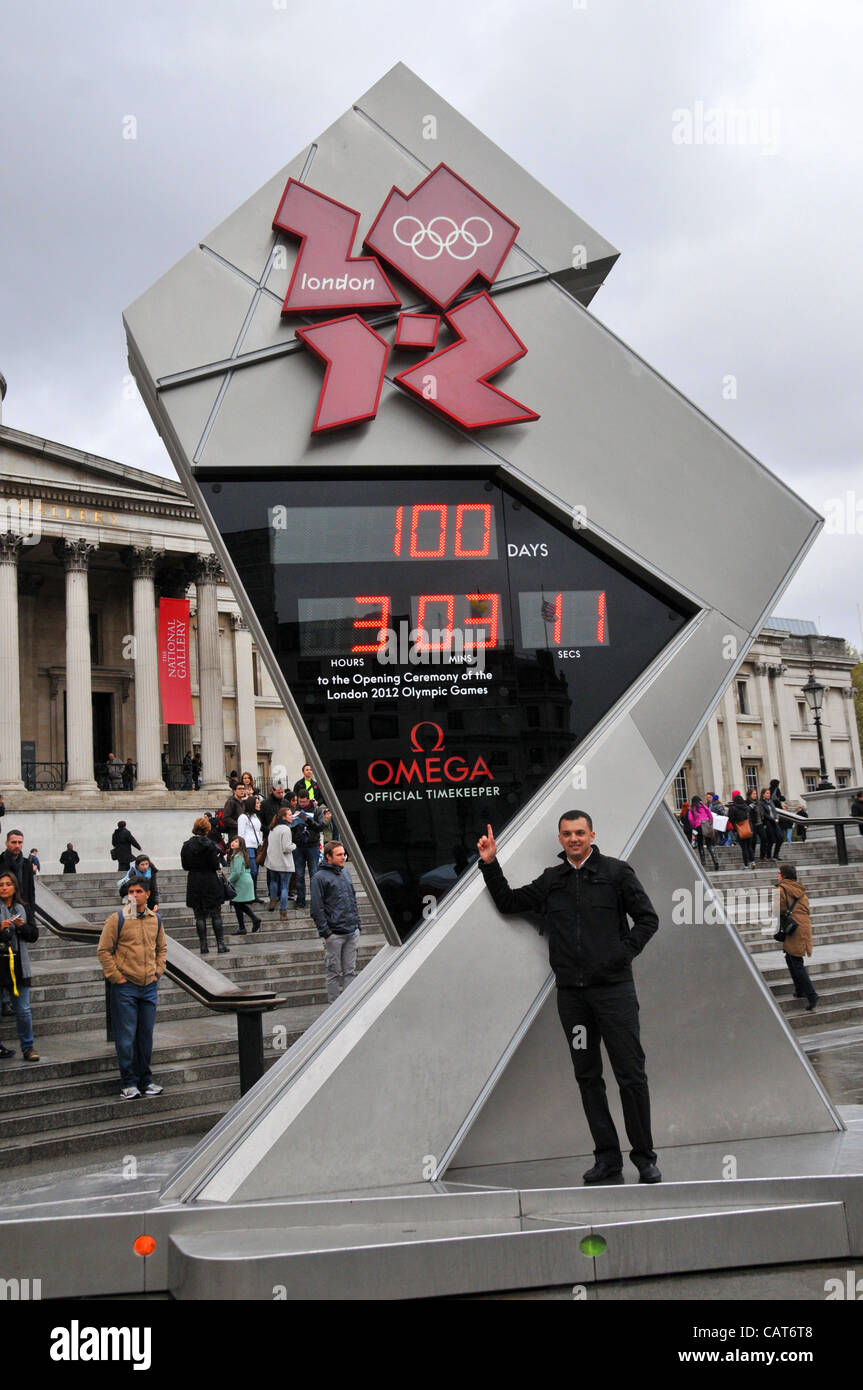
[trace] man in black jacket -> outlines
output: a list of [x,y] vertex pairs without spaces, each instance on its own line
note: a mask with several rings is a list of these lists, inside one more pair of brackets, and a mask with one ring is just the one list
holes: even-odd
[[129,830],[125,821],[120,820],[112,835],[112,848],[117,852],[113,856],[118,866],[124,873],[128,870],[133,858],[133,847],[140,851],[141,846]]
[[12,829],[6,836],[6,849],[0,856],[0,872],[12,870],[20,886],[20,897],[27,910],[28,922],[32,925],[36,925],[35,910],[35,881],[32,864],[23,854],[23,833],[17,829]]
[[649,1094],[639,1033],[638,1004],[630,963],[658,928],[658,916],[632,869],[625,862],[602,855],[594,844],[595,834],[590,816],[582,810],[566,811],[559,821],[560,864],[545,870],[535,881],[519,889],[510,888],[496,859],[497,848],[490,825],[478,842],[481,870],[497,907],[502,913],[542,913],[541,932],[549,936],[549,960],[556,977],[558,1010],[568,1042],[586,1116],[594,1142],[595,1164],[584,1176],[585,1184],[623,1183],[622,1158],[617,1132],[608,1107],[599,1042],[604,1042],[619,1086],[631,1158],[643,1183],[661,1182],[651,1135]]

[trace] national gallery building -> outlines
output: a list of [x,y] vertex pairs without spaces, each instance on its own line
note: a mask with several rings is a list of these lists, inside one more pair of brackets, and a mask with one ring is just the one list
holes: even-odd
[[[104,845],[118,817],[126,819],[139,840],[158,824],[161,850],[151,841],[147,847],[169,867],[181,822],[186,839],[195,808],[222,805],[227,795],[226,777],[232,768],[251,771],[262,787],[280,766],[293,783],[305,758],[195,511],[179,483],[0,425],[0,790],[6,798],[6,826],[21,825],[26,848],[39,847],[44,872],[56,872],[55,858],[71,839],[83,857],[79,869],[110,867]],[[191,601],[190,663],[194,725],[167,725],[162,722],[157,639],[157,604],[162,596]],[[188,751],[201,756],[203,781],[199,791],[183,791],[182,760]],[[106,775],[111,753],[118,764],[130,759],[135,774],[131,789]],[[162,828],[177,816],[176,832],[166,837]]]

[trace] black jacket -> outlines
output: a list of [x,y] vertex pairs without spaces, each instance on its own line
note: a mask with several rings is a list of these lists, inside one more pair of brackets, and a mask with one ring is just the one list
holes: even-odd
[[[549,937],[549,960],[559,987],[620,983],[631,977],[631,962],[658,928],[658,916],[632,869],[623,861],[602,855],[594,844],[591,855],[579,871],[572,867],[561,852],[561,863],[546,870],[529,885],[511,890],[496,859],[491,864],[479,863],[498,910],[506,914],[530,912],[541,914],[540,931]],[[627,915],[634,921],[631,930],[628,924]]]
[[19,896],[27,909],[29,923],[35,926],[35,880],[31,863],[22,853],[17,863],[9,850],[4,850],[0,856],[0,872],[12,872],[18,879],[20,887],[20,892]]
[[205,835],[194,835],[181,847],[181,866],[188,872],[186,899],[186,905],[199,915],[220,909],[224,901],[222,881],[218,872],[221,862],[221,856],[214,842]]
[[118,828],[113,831],[111,845],[117,850],[116,862],[121,869],[127,870],[134,857],[133,852],[133,847],[140,851],[141,847],[127,827]]

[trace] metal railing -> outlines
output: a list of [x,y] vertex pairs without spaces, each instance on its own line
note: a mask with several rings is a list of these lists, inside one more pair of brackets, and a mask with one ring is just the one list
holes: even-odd
[[[222,973],[166,933],[167,950],[166,975],[201,1004],[216,1012],[235,1012],[237,1020],[241,1095],[245,1094],[264,1074],[262,1014],[284,1005],[288,1000],[272,991],[241,988],[232,982]],[[103,927],[89,922],[42,881],[37,880],[35,908],[38,921],[61,939],[91,946],[95,952]],[[112,1041],[109,1004],[110,985],[105,980],[107,1040]]]
[[847,866],[849,862],[845,831],[845,826],[853,826],[859,829],[863,824],[863,819],[853,816],[816,818],[804,817],[785,810],[777,810],[779,820],[807,829],[812,827],[829,825],[833,827],[835,835],[837,851],[837,861],[840,866]]
[[67,779],[67,762],[44,762],[26,761],[21,764],[21,777],[27,791],[62,791]]

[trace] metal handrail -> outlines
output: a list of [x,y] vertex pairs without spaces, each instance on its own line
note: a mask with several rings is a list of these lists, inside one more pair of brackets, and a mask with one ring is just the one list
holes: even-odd
[[849,862],[845,833],[845,825],[863,826],[863,818],[849,816],[812,818],[801,816],[796,813],[777,808],[777,815],[779,819],[805,828],[826,825],[833,825],[836,840],[838,864],[842,866],[847,866]]
[[[165,974],[203,1006],[215,1012],[234,1012],[237,1016],[241,1095],[245,1093],[263,1074],[262,1014],[288,1003],[286,997],[277,995],[274,991],[257,991],[237,986],[223,974],[166,932],[167,952]],[[37,921],[62,939],[96,948],[103,928],[88,921],[38,878],[35,887],[35,906]],[[106,980],[106,1010],[110,987]],[[108,1040],[111,1040],[109,1015]]]

